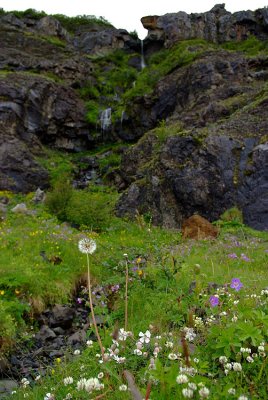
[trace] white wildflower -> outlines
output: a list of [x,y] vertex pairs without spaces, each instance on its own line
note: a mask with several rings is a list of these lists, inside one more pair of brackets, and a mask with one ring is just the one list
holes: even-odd
[[169,341],[168,340],[165,344],[165,347],[169,348],[173,348],[174,344],[173,342]]
[[234,388],[230,388],[229,390],[228,388],[228,393],[232,395],[235,395],[236,393],[236,389]]
[[249,363],[253,363],[254,361],[254,359],[250,356],[249,355],[246,359]]
[[95,252],[97,245],[96,247],[96,242],[92,239],[88,238],[84,238],[80,240],[78,244],[79,251],[85,254],[92,254]]
[[220,356],[219,358],[219,362],[222,364],[226,364],[228,360],[226,356]]
[[123,384],[119,386],[119,391],[127,391],[128,389],[127,385]]
[[69,376],[69,377],[64,378],[64,380],[63,381],[65,386],[66,386],[73,383],[73,378]]
[[88,340],[86,343],[86,344],[88,347],[92,347],[93,345],[93,341],[92,340]]
[[261,346],[258,346],[258,352],[264,352],[265,350],[264,346],[263,345],[259,345]]
[[138,349],[136,349],[132,352],[136,355],[141,356],[142,355],[142,351]]
[[240,396],[239,396],[238,400],[248,400],[248,397],[247,397],[243,395],[242,395]]
[[191,382],[189,384],[188,382],[188,387],[194,391],[197,390],[197,385],[195,383]]
[[203,387],[199,390],[199,394],[201,398],[207,398],[209,396],[210,392],[208,388],[204,386],[205,387]]
[[76,355],[80,355],[80,350],[76,349],[73,354]]
[[184,388],[182,391],[182,395],[186,398],[192,398],[194,394],[193,390],[192,390],[188,388]]
[[148,344],[150,342],[151,334],[149,330],[148,329],[145,333],[141,332],[139,334],[139,338],[140,336],[139,340],[141,343],[145,343]]
[[177,360],[178,359],[177,354],[173,353],[171,353],[168,355],[168,359],[173,360]]
[[242,370],[242,365],[240,363],[236,362],[234,362],[233,365],[233,370],[239,372],[243,371]]
[[188,379],[187,375],[181,374],[177,376],[176,381],[178,384],[188,383]]
[[100,372],[97,377],[99,378],[97,379],[102,379],[104,377],[104,373],[102,372]]

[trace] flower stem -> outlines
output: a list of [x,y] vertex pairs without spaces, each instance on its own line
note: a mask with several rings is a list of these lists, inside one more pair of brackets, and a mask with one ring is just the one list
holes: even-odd
[[88,276],[88,291],[90,304],[90,308],[95,331],[100,348],[102,356],[102,360],[104,361],[104,350],[99,333],[95,317],[93,304],[92,299],[91,286],[90,271],[89,262],[89,258],[88,253],[86,253],[87,257]]
[[125,293],[125,331],[127,331],[128,319],[128,280],[129,276],[128,271],[128,260],[126,260],[126,276]]

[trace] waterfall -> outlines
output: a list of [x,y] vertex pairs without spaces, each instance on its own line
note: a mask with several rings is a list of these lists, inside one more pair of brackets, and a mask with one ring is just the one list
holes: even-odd
[[143,40],[141,40],[141,70],[143,70],[146,66],[144,58],[144,53],[143,44]]
[[105,131],[109,129],[112,123],[111,120],[111,108],[107,108],[101,112],[100,119],[101,127],[101,131]]

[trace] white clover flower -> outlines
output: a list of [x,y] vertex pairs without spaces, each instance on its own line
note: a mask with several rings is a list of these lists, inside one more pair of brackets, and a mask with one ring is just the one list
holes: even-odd
[[24,378],[22,378],[21,383],[24,389],[25,388],[30,384],[30,383],[28,379]]
[[220,356],[219,358],[219,362],[222,364],[226,364],[228,360],[226,356]]
[[81,252],[85,254],[92,254],[95,252],[97,245],[96,247],[96,243],[93,239],[87,238],[82,238],[78,243],[78,247],[80,251]]
[[127,391],[128,389],[127,385],[123,384],[119,386],[119,391]]
[[187,375],[181,374],[179,374],[176,379],[176,382],[179,384],[188,383],[188,379]]
[[65,386],[66,386],[73,383],[73,378],[69,376],[69,377],[64,378],[64,380],[63,381]]
[[230,363],[226,363],[225,366],[226,369],[231,370],[233,367],[234,366]]
[[97,379],[102,379],[104,377],[104,373],[102,372],[100,372],[97,377],[99,378]]
[[77,390],[84,390],[86,386],[87,380],[86,378],[84,378],[80,379],[77,383]]
[[264,346],[263,345],[259,345],[261,346],[258,346],[258,352],[264,352],[265,350]]
[[35,377],[35,381],[39,381],[37,380],[41,379],[41,375],[38,375]]
[[236,393],[236,389],[234,388],[230,388],[229,390],[228,388],[228,393],[232,395],[235,395]]
[[242,395],[240,396],[239,396],[238,400],[248,400],[248,397],[247,397],[243,395]]
[[192,398],[194,394],[193,390],[192,390],[188,388],[184,388],[182,391],[182,395],[186,398]]
[[239,318],[235,315],[234,315],[231,320],[232,322],[236,322],[238,319]]
[[194,358],[193,361],[197,364],[198,364],[200,360],[198,358]]
[[145,343],[148,344],[150,342],[151,334],[149,330],[148,329],[145,333],[141,332],[139,334],[139,340],[141,343]]
[[49,393],[47,393],[44,398],[44,400],[54,400],[55,399],[53,394]]
[[197,373],[197,370],[195,368],[191,367],[184,367],[180,366],[180,372],[188,375],[193,376]]
[[242,365],[240,363],[236,362],[234,362],[233,365],[233,370],[237,372],[241,372],[242,370]]
[[254,359],[250,356],[249,355],[246,359],[249,363],[253,363],[254,361]]
[[191,382],[189,384],[188,382],[188,387],[194,391],[197,390],[197,385],[195,383]]
[[88,347],[92,347],[93,345],[93,341],[92,340],[88,340],[86,343],[86,344]]
[[140,356],[142,355],[142,351],[139,349],[135,349],[133,352],[133,354]]
[[174,344],[173,342],[169,341],[168,340],[165,344],[165,347],[169,348],[173,348]]
[[178,359],[177,354],[173,353],[171,353],[168,355],[168,359],[173,360],[177,360]]
[[201,398],[207,398],[209,396],[210,392],[208,388],[204,386],[205,387],[203,387],[199,390],[199,394]]
[[73,354],[76,355],[80,355],[80,350],[76,349]]

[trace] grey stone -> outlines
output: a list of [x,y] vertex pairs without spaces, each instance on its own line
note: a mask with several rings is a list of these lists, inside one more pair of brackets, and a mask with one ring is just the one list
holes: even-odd
[[41,340],[42,342],[51,340],[55,338],[56,338],[56,334],[54,333],[52,329],[45,325],[43,325],[39,331],[40,332],[37,332],[35,336],[36,340]]

